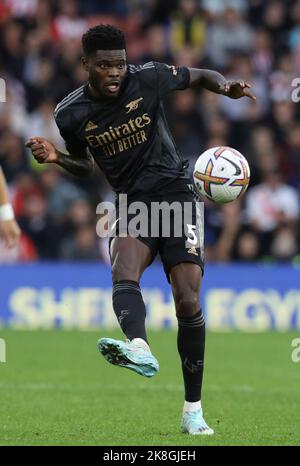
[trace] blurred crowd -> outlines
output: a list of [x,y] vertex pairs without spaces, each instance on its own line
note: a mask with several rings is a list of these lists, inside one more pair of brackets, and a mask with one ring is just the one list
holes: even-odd
[[99,169],[90,179],[78,179],[51,165],[38,165],[23,144],[32,135],[47,137],[63,150],[64,145],[53,119],[53,111],[57,102],[87,79],[80,62],[82,34],[91,26],[101,23],[114,24],[126,33],[129,63],[141,63],[153,60],[172,64],[215,69],[230,79],[240,78],[250,83],[257,98],[256,104],[246,98],[234,101],[201,89],[174,93],[164,102],[171,130],[184,159],[190,159],[190,168],[199,154],[208,147],[227,145],[240,150],[248,160],[252,171],[251,185],[242,199],[222,207],[207,203],[205,211],[206,261],[263,261],[298,262],[300,251],[299,221],[300,177],[300,94],[294,79],[300,76],[300,0],[63,0],[0,0],[0,77],[5,79],[7,88],[6,103],[0,103],[0,162],[8,182],[16,215],[23,232],[19,247],[9,252],[0,243],[0,262],[43,260],[109,260],[106,241],[97,237],[95,226],[97,219],[95,208],[99,201],[113,198],[110,189]]

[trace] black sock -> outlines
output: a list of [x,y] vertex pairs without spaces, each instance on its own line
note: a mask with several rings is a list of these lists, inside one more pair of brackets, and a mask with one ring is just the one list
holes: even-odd
[[146,311],[140,288],[137,282],[130,280],[122,280],[113,282],[113,308],[123,332],[130,341],[134,338],[143,338],[147,343],[147,339],[145,325]]
[[188,318],[182,318],[178,317],[178,336],[177,341],[178,349],[181,359],[185,390],[185,400],[189,402],[195,402],[201,400],[201,395],[203,372],[205,341],[205,323],[201,310],[192,317]]

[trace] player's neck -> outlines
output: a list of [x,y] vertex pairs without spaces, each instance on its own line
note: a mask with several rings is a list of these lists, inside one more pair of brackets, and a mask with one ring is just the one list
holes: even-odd
[[101,99],[101,100],[105,98],[105,96],[93,87],[89,81],[87,91],[88,89],[88,94],[93,98],[97,99]]

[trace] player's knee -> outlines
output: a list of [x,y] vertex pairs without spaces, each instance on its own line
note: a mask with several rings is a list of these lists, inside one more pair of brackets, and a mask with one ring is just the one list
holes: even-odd
[[176,315],[182,318],[187,317],[191,317],[199,311],[200,307],[199,298],[198,293],[192,290],[186,290],[182,292],[178,292],[175,297],[175,301]]

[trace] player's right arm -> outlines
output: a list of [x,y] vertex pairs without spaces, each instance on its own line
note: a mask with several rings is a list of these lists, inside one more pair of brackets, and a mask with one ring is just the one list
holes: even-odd
[[55,163],[74,175],[79,176],[85,176],[91,173],[94,168],[94,160],[90,153],[85,149],[77,153],[73,152],[70,154],[66,154],[56,149],[56,148],[48,139],[33,136],[26,142],[26,146],[30,148],[33,156],[37,161],[39,163]]

